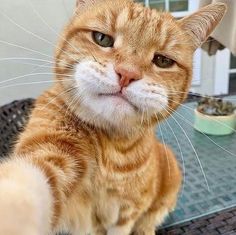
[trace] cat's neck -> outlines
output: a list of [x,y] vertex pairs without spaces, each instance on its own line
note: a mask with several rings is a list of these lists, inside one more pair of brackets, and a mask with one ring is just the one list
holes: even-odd
[[111,128],[102,128],[93,124],[81,119],[77,113],[69,109],[70,103],[68,104],[67,100],[71,100],[67,97],[68,93],[63,93],[64,88],[57,84],[52,88],[57,93],[64,94],[60,97],[57,97],[57,99],[63,99],[66,105],[66,113],[68,117],[62,116],[68,121],[72,121],[74,124],[71,126],[79,126],[81,125],[90,130],[101,139],[102,139],[109,145],[113,146],[115,150],[119,152],[119,151],[124,153],[133,149],[138,145],[140,146],[145,145],[145,149],[147,148],[153,139],[155,139],[154,126],[147,125],[141,127],[140,125],[136,127],[126,128],[125,132],[122,129],[110,127]]
[[[120,178],[121,177],[129,177],[133,175],[143,171],[152,159],[151,156],[154,156],[150,153],[153,151],[153,145],[155,145],[155,137],[152,131],[147,131],[146,135],[136,135],[131,138],[127,138],[115,136],[110,136],[103,132],[98,132],[98,138],[101,151],[97,157],[97,161],[102,172],[107,176],[112,178],[118,174]],[[129,173],[133,172],[133,174]]]

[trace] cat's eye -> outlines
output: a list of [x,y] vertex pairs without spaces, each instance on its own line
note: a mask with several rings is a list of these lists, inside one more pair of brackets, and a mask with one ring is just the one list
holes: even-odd
[[95,42],[96,43],[100,46],[103,47],[113,47],[114,43],[114,41],[113,37],[109,36],[110,35],[102,34],[104,33],[93,31],[95,32],[92,32],[93,39]]
[[157,66],[161,68],[168,68],[172,67],[175,63],[175,61],[169,58],[159,54],[156,54],[153,59],[153,63]]

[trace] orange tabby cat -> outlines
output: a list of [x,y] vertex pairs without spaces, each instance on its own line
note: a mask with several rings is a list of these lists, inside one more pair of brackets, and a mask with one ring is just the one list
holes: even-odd
[[181,20],[176,20],[169,14],[152,10],[130,0],[78,0],[76,12],[62,35],[56,52],[55,85],[38,98],[27,127],[20,137],[17,145],[10,159],[0,165],[0,235],[51,235],[59,231],[68,231],[73,235],[128,235],[132,233],[136,235],[154,235],[155,226],[159,226],[170,211],[174,210],[181,183],[181,174],[175,158],[170,149],[158,142],[155,137],[155,127],[158,122],[170,115],[185,98],[191,82],[192,70],[192,59],[195,49],[204,42],[222,18],[226,9],[224,4],[209,5],[198,12]]

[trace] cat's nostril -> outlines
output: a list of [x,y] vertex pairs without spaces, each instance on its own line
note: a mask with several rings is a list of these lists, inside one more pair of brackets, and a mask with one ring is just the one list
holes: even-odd
[[129,85],[131,83],[137,80],[141,79],[141,73],[138,69],[134,68],[136,69],[133,68],[130,70],[127,69],[122,67],[117,67],[116,70],[117,75],[119,76],[120,82],[121,87],[125,87]]
[[120,73],[116,72],[120,80],[122,77],[122,75]]
[[130,83],[134,82],[136,80],[134,79],[130,79]]

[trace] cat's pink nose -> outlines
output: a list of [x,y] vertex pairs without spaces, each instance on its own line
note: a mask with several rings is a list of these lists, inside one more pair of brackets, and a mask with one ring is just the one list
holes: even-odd
[[115,70],[118,75],[119,75],[120,79],[119,83],[120,83],[121,88],[126,87],[132,82],[137,80],[141,79],[141,73],[139,69],[135,69],[129,70],[125,68],[119,67],[118,66]]

